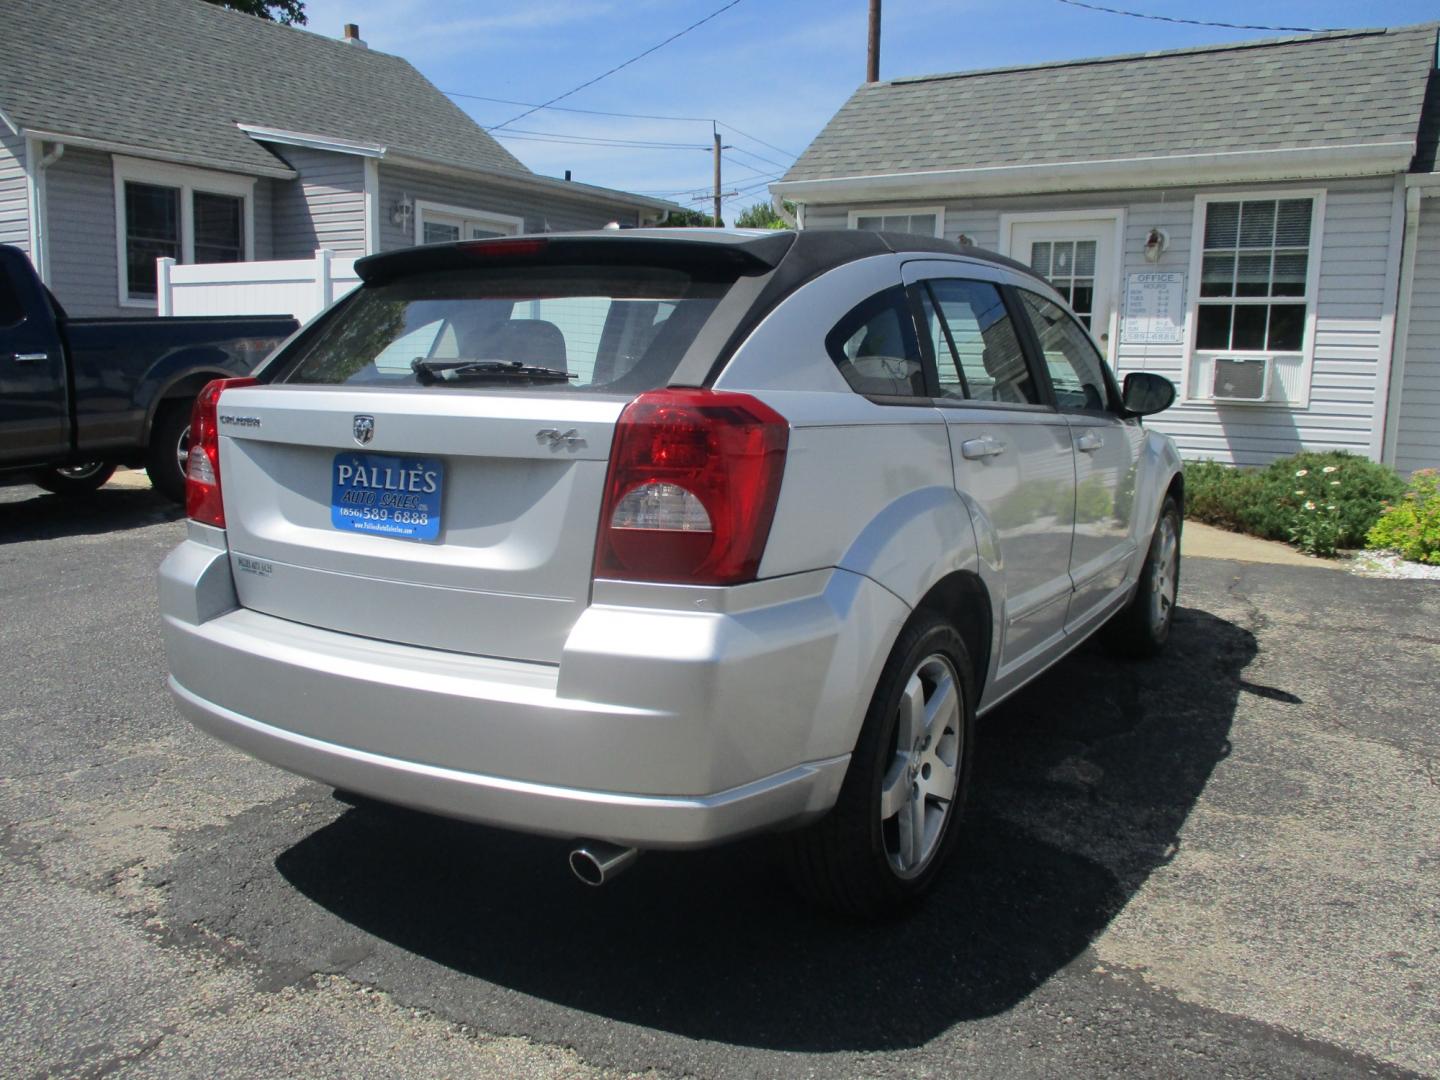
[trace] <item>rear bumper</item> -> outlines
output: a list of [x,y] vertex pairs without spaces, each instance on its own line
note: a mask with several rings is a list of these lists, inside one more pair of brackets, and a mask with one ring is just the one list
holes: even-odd
[[200,728],[267,762],[306,776],[390,802],[520,831],[569,837],[593,837],[640,847],[699,847],[820,816],[834,803],[880,662],[906,613],[899,601],[867,579],[839,571],[803,576],[741,602],[711,594],[711,610],[636,607],[622,589],[612,603],[592,603],[571,633],[560,666],[468,656],[353,637],[236,607],[227,552],[192,538],[175,551],[161,568],[161,608],[173,691],[183,713]]

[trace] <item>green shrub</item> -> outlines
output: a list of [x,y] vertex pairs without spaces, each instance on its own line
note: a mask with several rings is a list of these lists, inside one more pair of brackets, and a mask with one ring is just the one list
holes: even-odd
[[1185,471],[1187,517],[1267,539],[1288,541],[1314,554],[1333,554],[1337,548],[1359,548],[1388,503],[1400,498],[1405,482],[1389,467],[1340,451],[1300,453],[1277,461],[1261,470],[1238,470],[1212,462],[1187,463]]
[[1399,551],[1405,559],[1440,565],[1440,474],[1432,468],[1413,473],[1407,489],[1399,499],[1389,506],[1367,535],[1367,546],[1373,549],[1390,549]]

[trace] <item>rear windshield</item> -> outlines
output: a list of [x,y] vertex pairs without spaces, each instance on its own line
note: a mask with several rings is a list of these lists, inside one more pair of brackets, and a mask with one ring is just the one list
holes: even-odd
[[[298,343],[277,381],[295,384],[366,386],[441,385],[452,388],[549,392],[635,393],[666,385],[683,355],[734,280],[700,279],[686,271],[652,267],[539,266],[439,271],[361,288],[308,339]],[[571,377],[540,381],[495,370],[496,366],[517,365],[563,372]],[[480,367],[438,382],[415,369],[458,369],[472,362]]]

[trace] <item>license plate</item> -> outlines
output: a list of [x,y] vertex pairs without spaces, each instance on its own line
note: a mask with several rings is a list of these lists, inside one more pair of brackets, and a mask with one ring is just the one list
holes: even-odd
[[415,541],[433,541],[439,536],[444,469],[441,459],[342,452],[333,459],[331,518],[333,527],[341,530],[368,533]]

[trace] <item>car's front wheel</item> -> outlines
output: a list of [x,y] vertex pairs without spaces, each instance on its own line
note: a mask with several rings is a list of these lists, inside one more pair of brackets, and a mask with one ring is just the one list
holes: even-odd
[[974,738],[974,681],[969,657],[959,633],[938,614],[919,611],[895,644],[880,678],[835,807],[826,817],[792,837],[791,866],[798,889],[818,902],[861,918],[877,918],[903,910],[931,885],[956,839],[968,788]]
[[1104,630],[1105,641],[1114,651],[1124,656],[1143,658],[1160,654],[1170,636],[1178,593],[1182,520],[1180,509],[1174,498],[1167,496],[1160,512],[1134,596],[1127,606],[1116,613]]

